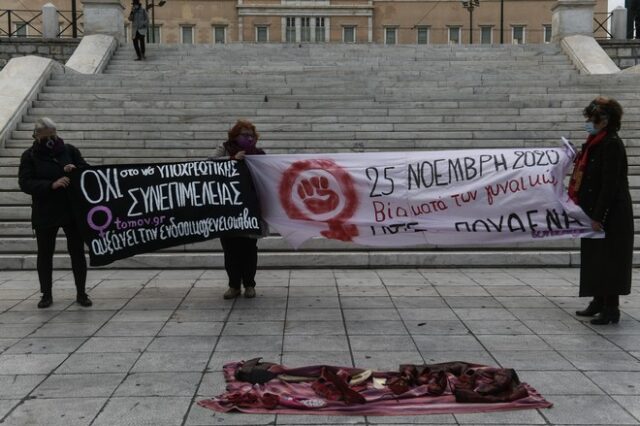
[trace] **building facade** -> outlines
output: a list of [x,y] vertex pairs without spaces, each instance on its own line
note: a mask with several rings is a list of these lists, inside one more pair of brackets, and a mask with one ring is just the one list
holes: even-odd
[[[551,41],[551,24],[553,0],[481,0],[472,13],[458,0],[197,0],[169,0],[160,8],[157,4],[158,0],[146,0],[149,5],[156,5],[150,11],[154,24],[148,36],[148,41],[169,44],[204,44],[246,42],[269,43],[368,43],[391,44],[458,44],[533,43],[543,43]],[[2,0],[0,9],[7,8],[39,10],[46,0]],[[595,20],[606,21],[607,0],[596,0]],[[59,10],[67,11],[71,9],[70,0],[52,0]],[[13,20],[13,31],[20,29],[20,21]],[[21,33],[36,32],[29,25]],[[132,37],[127,25],[125,31],[128,40]],[[0,29],[8,24],[0,20]],[[61,19],[61,29],[68,23]],[[128,15],[130,3],[123,12]],[[601,29],[596,35],[605,36]],[[37,27],[37,18],[31,25]]]

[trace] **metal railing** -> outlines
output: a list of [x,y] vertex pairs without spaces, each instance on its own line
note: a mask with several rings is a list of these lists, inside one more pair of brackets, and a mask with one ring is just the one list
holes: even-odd
[[[67,22],[62,23],[58,34],[58,38],[69,37],[75,38],[80,37],[84,34],[83,24],[78,21],[83,17],[83,13],[76,13],[75,20],[73,15],[73,11],[57,11],[58,15]],[[71,34],[67,33],[71,29]],[[66,14],[70,16],[64,15]]]
[[[24,10],[0,9],[0,37],[17,37],[38,38],[43,36],[42,31],[42,10]],[[83,17],[83,13],[75,13],[75,19],[73,11],[56,11],[61,23],[57,36],[60,38],[75,38],[83,36],[83,24],[79,20]]]
[[[42,16],[42,10],[0,10],[0,22],[4,21],[8,23],[5,29],[0,26],[0,36],[13,37],[33,37],[42,36],[42,32],[34,24],[37,18]],[[36,34],[29,34],[31,29]],[[25,34],[22,35],[23,30]]]
[[613,38],[612,34],[607,27],[613,15],[613,12],[604,12],[600,13],[594,13],[593,22],[594,20],[594,31],[593,29],[594,38],[599,39],[609,39]]

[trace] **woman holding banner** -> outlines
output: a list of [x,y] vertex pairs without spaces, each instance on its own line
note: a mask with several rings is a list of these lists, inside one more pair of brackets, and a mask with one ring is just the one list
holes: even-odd
[[[244,295],[247,299],[256,297],[255,286],[255,277],[257,269],[257,259],[258,255],[257,242],[258,236],[231,236],[229,237],[221,237],[220,241],[224,252],[224,262],[229,281],[229,287],[223,295],[224,299],[233,299],[241,294],[241,283],[245,288]],[[264,151],[256,146],[259,136],[254,125],[246,120],[238,120],[234,126],[228,131],[228,140],[216,148],[213,158],[222,158],[227,157],[234,160],[243,160],[246,155],[265,155]]]
[[589,134],[587,139],[576,159],[569,187],[569,195],[585,212],[592,220],[592,228],[597,231],[605,231],[605,239],[594,239],[582,238],[581,244],[580,297],[594,297],[586,309],[575,312],[580,316],[598,316],[591,320],[591,324],[604,325],[611,323],[618,323],[620,317],[619,304],[619,295],[626,295],[630,293],[631,283],[634,237],[633,213],[627,174],[628,168],[625,148],[617,133],[621,126],[622,108],[618,102],[609,98],[597,97],[582,111],[586,119],[585,129]]
[[62,227],[66,236],[77,293],[76,302],[85,308],[93,305],[85,291],[87,268],[82,237],[72,214],[73,208],[67,188],[71,185],[69,175],[75,168],[88,166],[77,148],[64,142],[56,133],[56,124],[49,118],[41,118],[36,121],[33,135],[34,144],[22,154],[19,170],[19,186],[22,191],[32,196],[32,209],[31,220],[37,243],[37,268],[42,296],[37,308],[47,308],[53,303],[52,294],[52,279],[53,257],[58,230]]

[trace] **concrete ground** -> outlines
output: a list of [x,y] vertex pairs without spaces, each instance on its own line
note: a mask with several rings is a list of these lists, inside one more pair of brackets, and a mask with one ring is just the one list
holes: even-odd
[[[592,327],[572,314],[588,302],[577,298],[577,269],[385,269],[377,270],[271,270],[258,272],[258,298],[224,301],[221,296],[226,286],[224,270],[91,270],[88,276],[94,307],[86,310],[73,303],[75,292],[69,271],[57,272],[52,308],[36,310],[39,294],[35,272],[0,272],[0,423],[8,425],[127,425],[448,424],[506,424],[510,425],[561,424],[619,425],[640,423],[640,279],[636,281],[632,295],[623,298],[623,317],[619,325]],[[221,371],[224,362],[258,356],[291,366],[322,363],[395,370],[399,364],[458,360],[511,367],[555,404],[554,408],[500,413],[398,417],[345,417],[221,414],[198,407],[196,401],[221,393],[225,387]]]

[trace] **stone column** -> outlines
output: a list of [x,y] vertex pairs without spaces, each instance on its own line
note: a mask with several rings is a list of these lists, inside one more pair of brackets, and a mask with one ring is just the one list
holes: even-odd
[[611,32],[614,39],[622,40],[626,39],[627,33],[627,20],[628,12],[626,8],[620,6],[613,10],[612,14],[611,23]]
[[[243,17],[239,15],[238,20],[238,26],[237,24],[238,32],[237,41],[241,43],[244,39],[244,35],[243,33],[244,29],[244,26]],[[237,5],[241,5],[243,4],[243,0],[237,0]]]
[[368,19],[368,43],[372,43],[373,39],[373,20],[372,16],[369,16]]
[[592,0],[558,0],[552,8],[552,42],[558,42],[567,36],[576,35],[584,35],[593,37],[593,12],[596,2]]
[[284,17],[281,17],[281,42],[284,43],[286,42],[286,17],[282,16]]
[[309,23],[310,27],[309,32],[310,30],[310,42],[314,43],[315,41],[316,43],[316,17],[310,17],[310,21]]
[[51,39],[58,38],[59,28],[59,24],[57,12],[57,8],[51,3],[46,3],[42,8],[42,34],[44,39]]
[[295,41],[296,43],[300,43],[301,41],[301,18],[299,17],[295,17]]
[[123,13],[124,7],[119,0],[82,0],[84,9],[84,35],[101,34],[110,35],[116,38],[120,42],[125,42],[124,26],[125,18]]

